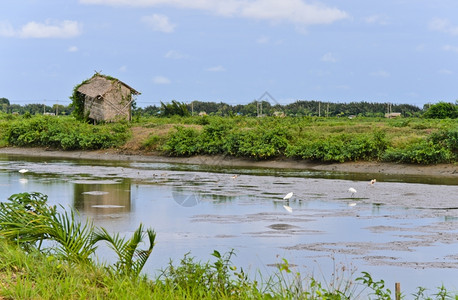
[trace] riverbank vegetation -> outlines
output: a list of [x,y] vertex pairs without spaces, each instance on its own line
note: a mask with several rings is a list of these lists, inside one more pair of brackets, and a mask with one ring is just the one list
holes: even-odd
[[135,151],[173,156],[218,155],[247,158],[258,160],[274,159],[279,157],[324,162],[338,162],[366,160],[420,164],[456,163],[458,156],[458,119],[398,118],[394,119],[359,117],[355,118],[295,117],[246,117],[238,116],[228,117],[208,116],[136,117],[133,122],[110,123],[93,125],[78,121],[70,116],[62,117],[35,115],[28,114],[21,116],[0,113],[0,146],[35,147],[44,147],[67,150],[121,149],[131,153]]
[[[337,269],[330,278],[326,278],[321,282],[315,278],[301,275],[285,260],[279,263],[276,272],[269,276],[259,275],[259,279],[252,279],[242,269],[233,265],[231,259],[234,254],[234,249],[223,255],[214,249],[212,255],[213,261],[203,262],[197,261],[187,253],[177,264],[171,262],[156,275],[148,277],[141,271],[153,251],[156,234],[152,229],[145,229],[140,225],[131,238],[121,237],[117,234],[111,234],[102,228],[97,228],[88,220],[83,222],[76,212],[48,205],[47,196],[39,193],[23,193],[13,195],[5,202],[0,202],[0,298],[7,299],[220,299],[391,299],[395,296],[382,280],[374,280],[368,272],[362,272],[360,277],[354,278],[354,270],[349,270],[344,267]],[[111,265],[97,263],[96,251],[98,244],[103,241],[108,243],[118,256],[118,261]],[[425,289],[420,287],[413,295],[413,299],[447,299],[455,297],[442,286],[429,296]],[[143,237],[148,237],[147,242],[148,248],[144,250],[139,249]]]
[[46,147],[65,150],[89,150],[113,148],[124,144],[131,135],[129,123],[124,122],[104,124],[100,126],[96,126],[78,121],[71,116],[61,117],[26,114],[22,116],[17,116],[9,114],[4,114],[0,116],[0,146],[35,147]]

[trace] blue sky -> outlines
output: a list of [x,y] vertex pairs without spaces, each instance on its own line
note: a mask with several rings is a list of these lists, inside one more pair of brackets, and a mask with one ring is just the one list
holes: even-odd
[[99,0],[1,0],[0,8],[0,95],[17,104],[33,103],[68,104],[73,87],[91,76],[97,71],[120,79],[142,93],[137,99],[138,106],[152,105],[173,100],[188,102],[195,100],[242,104],[257,100],[266,90],[282,105],[299,99],[338,102],[358,101],[407,103],[419,106],[440,101],[456,102],[458,94],[458,2],[450,0],[425,1],[421,0],[392,0],[378,1],[356,0],[339,1],[335,0]]

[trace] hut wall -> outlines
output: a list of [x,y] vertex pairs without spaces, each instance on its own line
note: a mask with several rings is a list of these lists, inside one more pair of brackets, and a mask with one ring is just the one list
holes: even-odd
[[131,98],[131,92],[126,86],[120,85],[112,89],[104,95],[103,109],[104,113],[104,120],[107,121],[130,120],[131,118],[131,106],[130,102]]
[[94,98],[87,96],[85,97],[84,110],[85,112],[89,112],[89,118],[94,119],[92,120],[100,121],[104,120],[104,102],[102,98]]

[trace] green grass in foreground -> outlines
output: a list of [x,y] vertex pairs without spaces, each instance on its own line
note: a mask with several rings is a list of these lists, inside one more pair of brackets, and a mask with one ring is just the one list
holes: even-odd
[[[112,236],[102,228],[95,228],[90,222],[82,223],[75,218],[75,212],[58,212],[55,207],[48,207],[46,195],[38,193],[13,194],[6,202],[0,202],[0,298],[11,299],[392,299],[393,293],[385,285],[384,280],[374,281],[369,273],[363,272],[360,277],[353,279],[354,272],[343,267],[334,271],[332,278],[323,280],[324,284],[312,277],[302,275],[293,271],[286,259],[279,264],[276,272],[267,278],[259,275],[259,280],[249,278],[243,270],[234,266],[231,261],[234,251],[222,255],[216,249],[212,254],[214,262],[197,262],[188,254],[177,264],[170,262],[159,275],[151,279],[140,273],[154,246],[155,233],[151,230],[146,230],[149,241],[149,248],[145,250],[138,249],[144,233],[141,225],[129,240],[116,235]],[[110,247],[118,254],[118,260],[114,265],[96,264],[92,257],[99,241],[108,242]],[[431,297],[427,295],[424,288],[418,288],[417,292],[411,295],[415,299],[458,299],[458,296],[452,296],[444,287],[440,287]],[[47,239],[51,244],[45,247],[41,242]]]

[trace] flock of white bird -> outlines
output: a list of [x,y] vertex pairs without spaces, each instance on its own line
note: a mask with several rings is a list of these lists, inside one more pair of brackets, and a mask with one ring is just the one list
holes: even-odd
[[[286,205],[283,205],[284,209],[289,212],[292,213],[293,210],[292,209],[289,205],[289,200],[293,197],[294,193],[292,192],[290,192],[283,197],[283,200],[287,201]],[[351,197],[353,197],[356,192],[357,194],[357,190],[355,188],[351,187],[347,191],[351,193]],[[374,185],[376,183],[376,179],[372,179],[368,184],[370,185]],[[356,204],[357,203],[353,202],[347,205],[351,206],[356,206]]]

